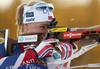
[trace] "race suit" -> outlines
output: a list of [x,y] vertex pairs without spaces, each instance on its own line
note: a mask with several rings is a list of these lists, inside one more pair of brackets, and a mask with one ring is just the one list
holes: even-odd
[[[55,51],[54,52],[52,56],[53,57],[45,58],[38,58],[37,53],[36,54],[35,50],[30,50],[24,51],[24,47],[22,47],[29,44],[17,44],[13,45],[13,53],[23,53],[23,54],[12,56],[10,56],[6,57],[4,45],[4,39],[1,38],[0,41],[0,69],[60,69],[59,65],[54,64],[46,66],[48,65],[45,63],[49,62],[53,62],[55,60],[61,60],[61,58],[60,54]],[[65,66],[69,67],[70,65],[70,61],[66,63],[65,62]],[[70,53],[69,54],[70,56]]]

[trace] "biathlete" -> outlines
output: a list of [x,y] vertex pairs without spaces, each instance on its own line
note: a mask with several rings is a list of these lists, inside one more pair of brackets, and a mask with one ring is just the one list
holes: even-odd
[[[20,45],[13,45],[15,46],[13,52],[14,53],[21,53],[23,54],[12,56],[6,56],[4,48],[4,39],[1,38],[0,41],[0,69],[60,69],[60,67],[69,67],[70,65],[70,61],[65,63],[61,65],[51,64],[53,65],[48,65],[45,63],[51,62],[55,60],[63,60],[71,56],[77,49],[77,46],[75,50],[74,51],[71,45],[72,44],[65,43],[59,44],[59,48],[61,51],[63,55],[61,59],[61,55],[54,50],[54,46],[50,44],[53,43],[59,43],[59,40],[57,39],[50,39],[42,41],[42,40],[47,33],[50,32],[50,28],[49,30],[47,27],[48,22],[52,21],[52,18],[54,18],[53,11],[54,11],[54,7],[53,4],[49,3],[46,3],[42,1],[32,1],[34,2],[24,3],[18,6],[16,14],[16,23],[18,27],[18,32],[16,32],[21,34],[19,35],[28,34],[42,34],[40,35],[39,36],[40,41],[41,39],[41,43],[34,49],[23,50],[25,49],[24,46],[25,46],[24,44],[22,45],[18,44]],[[50,57],[44,57],[48,55],[53,55]]]

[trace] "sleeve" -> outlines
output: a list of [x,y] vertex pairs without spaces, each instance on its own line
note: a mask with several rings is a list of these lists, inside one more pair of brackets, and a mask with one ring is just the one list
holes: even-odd
[[11,56],[5,57],[0,60],[0,69],[8,69],[13,68],[11,69],[16,69],[26,64],[29,64],[35,61],[38,57],[37,52],[36,54],[35,50],[28,50],[23,53],[19,55]]
[[4,43],[4,39],[0,37],[0,60],[1,58],[6,56]]

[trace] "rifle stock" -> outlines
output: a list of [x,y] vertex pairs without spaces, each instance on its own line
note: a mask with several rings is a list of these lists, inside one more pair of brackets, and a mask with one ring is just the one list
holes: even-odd
[[[31,45],[31,44],[35,45],[35,47],[39,45],[41,41],[37,38],[37,41],[27,42],[20,42],[19,44],[18,40],[12,39],[13,38],[8,38],[8,42],[7,45],[8,43],[7,48],[7,56],[12,56],[17,55],[22,53],[13,53],[13,49],[14,45],[18,44],[16,45],[23,44],[27,44]],[[28,35],[26,36],[31,35],[38,35],[39,38],[40,34],[24,34],[26,35],[21,35],[23,36]]]

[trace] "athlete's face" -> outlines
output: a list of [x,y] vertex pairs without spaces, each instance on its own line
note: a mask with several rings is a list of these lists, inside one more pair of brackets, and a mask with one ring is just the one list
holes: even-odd
[[[40,36],[43,38],[49,31],[48,27],[47,29],[48,20],[47,22],[43,22],[31,23],[27,24],[27,28],[26,26],[27,30],[27,34],[30,33],[44,33]],[[25,25],[24,24],[24,26],[25,26]]]

